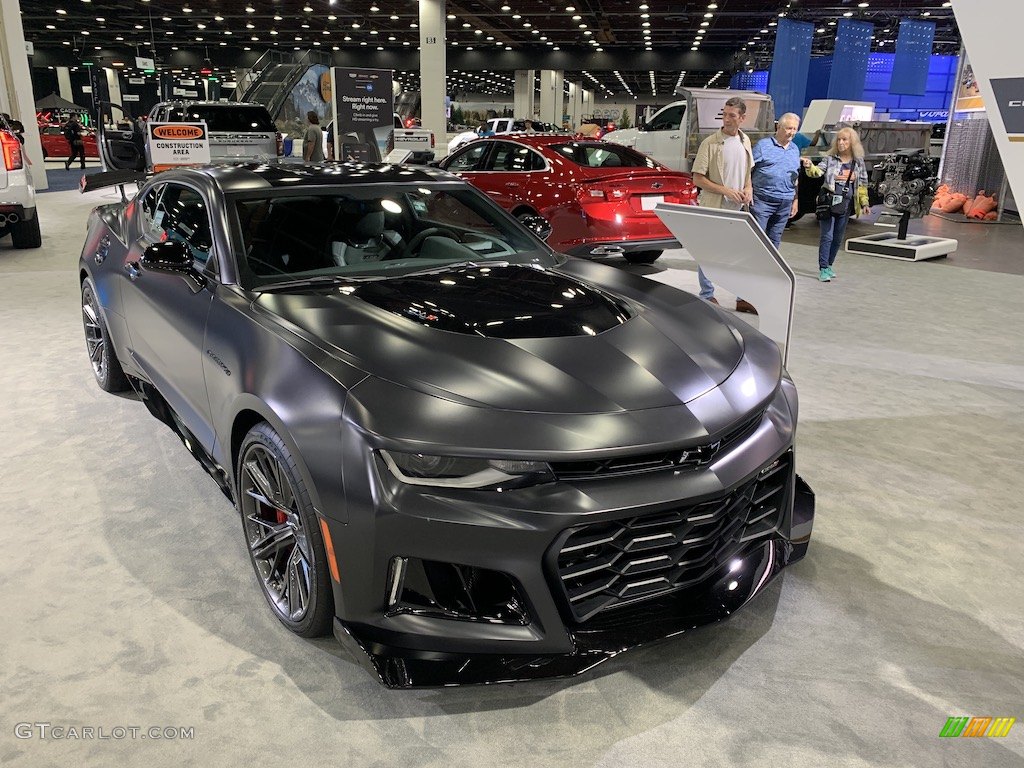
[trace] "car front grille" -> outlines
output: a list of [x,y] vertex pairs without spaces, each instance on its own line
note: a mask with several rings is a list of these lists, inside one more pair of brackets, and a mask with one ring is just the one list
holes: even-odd
[[709,463],[720,453],[730,448],[750,436],[763,420],[764,412],[759,410],[756,414],[717,438],[695,446],[648,454],[584,461],[551,462],[552,471],[559,480],[584,480],[671,469],[686,470],[696,469]]
[[656,513],[581,526],[566,532],[558,548],[557,573],[563,595],[576,621],[583,622],[603,611],[656,597],[700,583],[731,558],[736,551],[752,540],[768,538],[777,532],[784,521],[793,463],[791,450],[764,467],[755,478],[722,497],[697,504]]

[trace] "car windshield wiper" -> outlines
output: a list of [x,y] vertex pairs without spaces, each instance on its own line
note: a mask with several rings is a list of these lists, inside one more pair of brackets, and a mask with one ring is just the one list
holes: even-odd
[[452,270],[465,268],[498,267],[505,267],[510,266],[510,262],[506,261],[477,261],[467,260],[465,261],[457,262],[433,267],[397,275],[394,277],[407,277],[433,274]]
[[299,288],[332,286],[355,282],[373,281],[383,279],[378,276],[362,276],[358,277],[348,276],[313,276],[308,278],[292,280],[278,283],[274,283],[254,288],[254,292],[270,293]]

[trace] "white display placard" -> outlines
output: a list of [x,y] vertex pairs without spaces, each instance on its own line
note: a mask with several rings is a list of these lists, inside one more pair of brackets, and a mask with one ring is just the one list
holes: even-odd
[[206,122],[186,123],[182,122],[164,123],[155,123],[151,122],[147,124],[149,149],[154,172],[177,166],[205,164],[210,163],[210,148]]
[[654,210],[667,227],[698,264],[710,280],[753,304],[759,312],[759,331],[774,340],[781,349],[784,365],[787,361],[792,325],[795,290],[795,278],[791,269],[749,212],[667,203],[659,203]]
[[1019,45],[1020,30],[1024,22],[1024,4],[1017,2],[1010,3],[1001,0],[953,0],[953,9],[958,27],[973,70],[971,81],[975,83],[985,105],[992,132],[1014,199],[1019,206],[1024,197],[1024,79],[1019,56],[1012,53]]

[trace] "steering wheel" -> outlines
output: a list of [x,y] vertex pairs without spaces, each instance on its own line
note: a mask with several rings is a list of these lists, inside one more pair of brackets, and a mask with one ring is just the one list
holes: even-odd
[[429,227],[419,232],[409,241],[403,254],[403,257],[411,256],[417,252],[422,245],[426,238],[433,236],[442,236],[461,242],[460,236],[453,230],[442,227]]

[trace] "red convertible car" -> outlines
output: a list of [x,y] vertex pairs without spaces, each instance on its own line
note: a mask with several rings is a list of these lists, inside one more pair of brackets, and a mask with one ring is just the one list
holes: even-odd
[[652,264],[665,249],[681,247],[652,209],[660,202],[696,204],[697,190],[689,174],[672,171],[630,148],[594,140],[576,140],[564,134],[535,134],[519,133],[479,139],[465,145],[441,162],[439,166],[465,179],[524,222],[542,216],[550,225],[549,245],[557,251],[590,258],[620,256],[632,263]]
[[[67,140],[64,136],[62,126],[55,124],[39,126],[40,139],[44,158],[67,158],[70,154],[70,148]],[[86,157],[98,159],[99,155],[95,133],[87,129],[83,129],[82,134]]]

